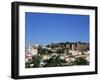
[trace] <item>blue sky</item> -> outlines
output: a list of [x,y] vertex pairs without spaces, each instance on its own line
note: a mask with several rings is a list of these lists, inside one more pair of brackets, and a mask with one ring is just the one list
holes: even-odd
[[85,42],[89,42],[89,16],[87,15],[80,15],[64,14],[58,14],[42,13],[38,13],[26,12],[25,15],[25,40],[26,44],[30,43],[39,44],[45,45],[47,44],[59,42],[67,42],[65,41],[71,42],[75,42],[80,41]]

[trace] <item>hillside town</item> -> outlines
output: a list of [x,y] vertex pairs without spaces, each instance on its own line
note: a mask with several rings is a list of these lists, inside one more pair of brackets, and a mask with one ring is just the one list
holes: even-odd
[[43,46],[44,45],[34,44],[30,44],[26,46],[25,51],[25,68],[32,68],[47,67],[54,67],[69,66],[74,66],[85,65],[89,65],[89,55],[90,57],[89,48],[89,43],[83,42],[61,42],[59,43],[53,43]]

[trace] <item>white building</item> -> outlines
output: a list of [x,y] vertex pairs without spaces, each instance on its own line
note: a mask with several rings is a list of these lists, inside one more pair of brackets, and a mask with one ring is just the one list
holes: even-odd
[[37,46],[36,44],[36,46],[31,44],[30,43],[26,51],[30,53],[28,54],[31,54],[33,56],[37,54],[38,53]]
[[29,44],[27,48],[25,50],[25,58],[26,62],[27,62],[32,59],[33,56],[37,55],[38,51],[37,49],[38,45],[35,45]]
[[80,55],[82,55],[80,54],[82,53],[77,50],[70,50],[69,53],[72,53],[73,56]]

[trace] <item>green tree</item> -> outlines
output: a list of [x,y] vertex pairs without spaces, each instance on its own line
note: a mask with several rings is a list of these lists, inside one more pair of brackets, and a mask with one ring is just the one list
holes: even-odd
[[64,49],[59,49],[59,51],[58,49],[56,53],[61,54],[62,54],[64,53]]
[[48,54],[48,49],[42,48],[43,47],[38,47],[38,54],[42,55],[47,54]]
[[40,66],[41,58],[42,60],[41,56],[37,55],[32,57],[32,63],[35,65],[32,67],[39,67]]
[[48,54],[52,54],[53,52],[54,51],[48,50]]
[[49,59],[44,67],[54,67],[59,66],[59,63],[57,61],[56,56],[51,56],[53,57]]
[[50,58],[50,59],[46,61],[46,65],[43,67],[52,67],[63,66],[63,65],[65,62],[65,60],[60,59],[60,56],[52,56],[52,58]]
[[30,68],[30,63],[25,63],[25,68]]
[[85,60],[85,58],[80,57],[76,59],[74,63],[76,65],[88,65],[89,64],[87,60]]

